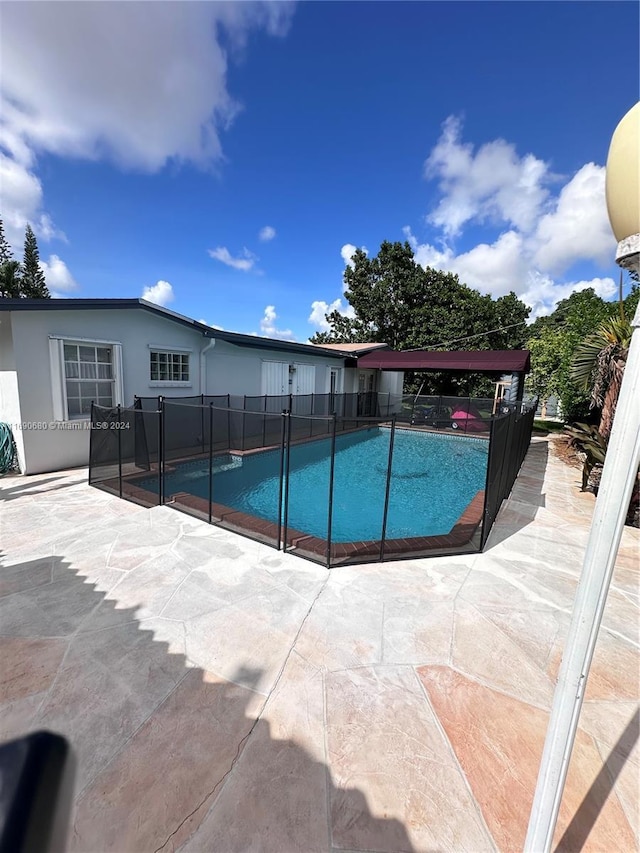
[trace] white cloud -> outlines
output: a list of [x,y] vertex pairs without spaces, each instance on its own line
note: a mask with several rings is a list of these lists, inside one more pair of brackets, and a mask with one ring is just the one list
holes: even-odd
[[161,306],[165,306],[174,300],[175,297],[172,285],[168,282],[160,279],[155,285],[144,288],[142,295],[142,299]]
[[420,266],[424,267],[428,266],[437,269],[447,269],[454,256],[453,250],[444,244],[441,249],[427,243],[423,244],[419,244],[418,240],[413,234],[410,226],[404,226],[402,229],[405,238],[410,244],[417,262]]
[[260,328],[263,336],[272,338],[293,340],[294,336],[292,330],[281,330],[276,327],[277,314],[274,305],[266,305],[264,315],[260,322]]
[[481,243],[469,251],[458,255],[453,262],[453,269],[463,281],[472,287],[486,293],[490,292],[495,298],[504,295],[513,290],[518,290],[522,282],[526,280],[530,270],[523,251],[523,237],[515,231],[506,231],[492,244]]
[[557,281],[547,272],[535,266],[530,243],[518,232],[510,231],[501,234],[493,244],[479,244],[467,252],[458,255],[447,245],[441,250],[429,244],[419,244],[409,227],[402,229],[411,245],[417,262],[421,265],[457,274],[463,283],[483,293],[489,293],[495,298],[512,291],[532,309],[529,320],[550,313],[559,301],[566,298],[573,292],[592,287],[603,299],[608,299],[616,293],[615,282],[609,277],[595,277],[589,280]]
[[[341,256],[344,262],[345,266],[349,266],[353,268],[354,264],[352,259],[354,255],[358,248],[352,244],[348,243],[343,245],[340,251]],[[363,246],[359,248],[366,254],[368,253],[367,247]]]
[[245,247],[238,257],[233,257],[226,247],[218,247],[215,249],[207,251],[211,257],[235,269],[247,272],[253,268],[258,258],[250,252]]
[[199,322],[201,324],[206,325],[212,328],[220,331],[224,330],[224,327],[211,323],[210,323],[204,319],[200,319],[196,322]]
[[421,265],[456,273],[465,284],[484,293],[490,293],[495,297],[507,294],[511,291],[520,292],[530,273],[530,267],[526,259],[524,241],[522,235],[513,230],[502,233],[493,244],[480,243],[467,252],[456,255],[452,248],[445,244],[441,250],[430,244],[419,244],[409,227],[405,227],[403,231],[413,250],[417,262]]
[[[324,300],[316,300],[311,303],[311,312],[307,319],[310,324],[320,331],[328,331],[330,327],[325,318],[325,315],[337,311],[344,316],[351,318],[355,317],[355,312],[352,306],[341,298],[337,298],[330,303]],[[346,243],[341,248],[340,253],[345,266],[354,267],[352,258],[358,248],[354,244]],[[368,255],[368,249],[362,245],[361,250]],[[343,294],[347,288],[343,280],[342,287]]]
[[64,261],[60,259],[57,255],[52,254],[47,261],[40,261],[40,268],[44,274],[47,286],[53,296],[58,297],[78,289],[78,285],[72,276]]
[[27,222],[31,224],[38,238],[48,241],[55,237],[66,241],[65,236],[55,228],[49,216],[42,211],[43,193],[40,180],[32,170],[22,163],[0,152],[0,207],[6,236],[16,254],[21,254]]
[[14,155],[27,156],[24,146],[30,150],[91,159],[108,158],[123,166],[155,171],[173,159],[207,165],[221,157],[220,130],[227,127],[240,108],[227,90],[227,56],[219,35],[221,28],[230,42],[241,45],[250,29],[262,28],[271,34],[282,34],[294,11],[290,4],[250,3],[226,4],[183,3],[154,5],[126,3],[115,12],[109,4],[44,4],[16,5],[4,10],[2,31],[4,120]]
[[259,240],[263,242],[268,242],[272,240],[276,237],[276,230],[271,226],[267,225],[262,228],[259,233]]
[[533,309],[529,321],[550,313],[558,302],[568,297],[574,292],[578,292],[592,287],[598,296],[604,299],[610,299],[616,292],[616,285],[612,278],[596,278],[574,282],[558,283],[548,276],[540,274],[532,274],[529,280],[527,290],[521,294],[522,300]]
[[404,232],[413,249],[416,260],[421,265],[457,274],[462,282],[482,293],[489,293],[495,298],[513,291],[532,309],[529,320],[550,313],[558,302],[568,297],[571,293],[591,287],[604,299],[608,299],[616,293],[616,283],[609,277],[595,277],[589,280],[557,281],[546,272],[535,266],[530,247],[520,234],[514,231],[505,232],[492,244],[479,244],[467,252],[457,256],[449,246],[441,250],[429,244],[419,244],[409,228],[405,227]]
[[536,246],[534,256],[537,267],[552,272],[562,272],[577,261],[591,260],[603,264],[612,259],[615,251],[615,243],[608,217],[605,198],[605,168],[589,162],[582,167],[562,189],[553,210],[539,220],[534,237]]
[[471,143],[461,143],[462,122],[451,115],[444,123],[441,136],[424,164],[424,173],[427,178],[437,180],[443,195],[435,210],[428,215],[428,222],[442,230],[447,238],[457,236],[465,224],[473,220],[502,222],[526,231],[531,228],[539,215],[548,196],[547,183],[553,178],[546,163],[530,154],[519,157],[514,145],[499,139],[484,144],[475,153]]
[[172,162],[190,162],[207,169],[223,161],[220,133],[228,128],[241,108],[227,88],[227,56],[245,48],[249,32],[259,29],[277,37],[286,34],[296,4],[260,1],[248,3],[123,3],[116,8],[106,3],[50,3],[10,4],[3,8],[0,48],[3,57],[0,90],[0,126],[2,213],[8,239],[16,249],[21,245],[27,220],[42,239],[63,238],[42,209],[42,187],[36,171],[38,154],[111,161],[119,166],[153,172]]
[[325,315],[333,312],[334,310],[347,317],[351,318],[355,317],[355,312],[352,306],[348,303],[344,304],[340,298],[338,298],[331,303],[321,300],[313,301],[311,305],[312,310],[308,318],[308,322],[314,326],[320,331],[328,331],[330,327],[329,323],[325,320]]
[[[559,179],[550,172],[548,165],[531,154],[519,159],[514,146],[501,139],[481,146],[475,154],[472,144],[461,142],[461,122],[451,117],[444,124],[442,135],[425,164],[425,176],[439,181],[442,197],[426,220],[441,231],[434,243],[420,243],[407,225],[403,230],[419,264],[455,273],[467,285],[497,298],[513,290],[532,310],[532,318],[552,311],[556,303],[575,291],[592,286],[604,299],[616,292],[611,278],[577,279],[568,275],[564,281],[557,278],[578,262],[592,261],[602,265],[613,260],[615,244],[608,222],[604,190],[605,168],[591,163],[586,164],[567,180],[556,195],[550,192],[547,185]],[[493,242],[481,242],[464,252],[456,252],[452,240],[474,221],[495,223],[498,232]]]
[[348,244],[343,245],[340,251],[341,256],[345,264],[353,267],[353,263],[352,259],[357,249],[355,245],[347,243]]
[[307,321],[320,330],[325,331],[329,330],[330,326],[326,320],[325,315],[335,310],[339,310],[342,306],[342,302],[339,298],[330,303],[320,300],[313,301],[311,305],[312,310]]

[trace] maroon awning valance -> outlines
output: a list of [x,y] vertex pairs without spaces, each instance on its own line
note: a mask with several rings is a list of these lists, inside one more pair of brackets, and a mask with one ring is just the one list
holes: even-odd
[[377,350],[358,357],[358,367],[405,371],[441,371],[439,370],[507,373],[522,372],[530,372],[530,354],[528,350],[431,352],[422,350],[399,352],[388,350]]

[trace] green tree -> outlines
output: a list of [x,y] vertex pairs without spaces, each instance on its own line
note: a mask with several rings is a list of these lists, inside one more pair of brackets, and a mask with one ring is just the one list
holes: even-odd
[[582,291],[573,293],[566,299],[559,302],[552,314],[537,319],[528,329],[527,347],[531,352],[532,369],[527,381],[528,388],[539,395],[543,401],[553,394],[559,398],[564,416],[567,421],[586,420],[590,418],[591,403],[590,392],[584,385],[576,384],[572,377],[572,365],[575,353],[582,341],[618,311],[617,303],[605,302],[591,287]]
[[6,238],[2,219],[0,217],[0,267],[13,259],[11,248]]
[[50,298],[50,294],[46,285],[45,277],[39,264],[39,253],[36,238],[30,225],[27,223],[25,235],[23,267],[22,289],[23,295],[27,298]]
[[7,260],[0,267],[0,297],[11,298],[19,298],[22,294],[22,272],[20,262],[13,260]]
[[558,380],[562,361],[562,352],[566,338],[562,331],[545,327],[538,335],[529,339],[526,346],[530,350],[532,369],[527,381],[528,389],[544,403],[553,395],[560,396],[560,385]]
[[540,334],[544,328],[561,329],[572,332],[582,338],[594,331],[598,325],[612,315],[616,309],[616,304],[606,302],[597,294],[593,288],[587,288],[581,291],[572,293],[568,298],[560,301],[551,314],[537,319],[529,328],[530,338]]
[[[530,310],[512,293],[495,300],[462,284],[456,275],[422,267],[416,262],[410,243],[383,241],[377,256],[369,257],[360,249],[353,256],[353,266],[347,266],[344,273],[345,295],[354,312],[354,317],[347,317],[335,311],[326,316],[330,330],[313,336],[312,343],[347,342],[383,342],[397,350],[430,348],[441,349],[501,349],[522,346],[526,319]],[[471,375],[454,377],[450,374],[427,374],[424,392],[457,393],[463,388],[471,393],[486,393],[494,386],[486,377]],[[405,378],[407,389],[419,383],[409,375]]]

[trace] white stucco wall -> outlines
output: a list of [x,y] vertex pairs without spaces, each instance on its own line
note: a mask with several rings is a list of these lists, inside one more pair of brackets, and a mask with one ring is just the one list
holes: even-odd
[[355,368],[346,368],[343,374],[344,380],[343,393],[356,393],[358,390],[358,370]]
[[260,396],[261,392],[262,361],[277,361],[289,364],[309,364],[315,366],[315,382],[314,393],[328,393],[330,388],[330,367],[342,367],[342,360],[270,349],[252,349],[238,346],[217,339],[215,346],[207,355],[206,378],[206,393],[214,395],[232,393],[250,396]]
[[378,378],[378,391],[381,393],[390,393],[393,395],[402,395],[404,373],[401,371],[381,371]]

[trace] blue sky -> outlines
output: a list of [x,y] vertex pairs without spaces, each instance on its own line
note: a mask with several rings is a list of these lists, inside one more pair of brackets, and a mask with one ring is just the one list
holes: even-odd
[[35,228],[50,288],[58,295],[90,297],[148,297],[175,310],[226,329],[304,341],[322,326],[325,309],[348,310],[341,290],[344,267],[356,246],[375,254],[382,240],[410,240],[420,262],[458,273],[464,282],[496,297],[513,289],[540,315],[574,290],[591,285],[607,299],[615,295],[618,275],[604,201],[604,163],[613,128],[638,97],[638,6],[633,2],[241,3],[45,3],[3,3],[2,56],[1,209],[6,231],[20,253],[26,220]]

